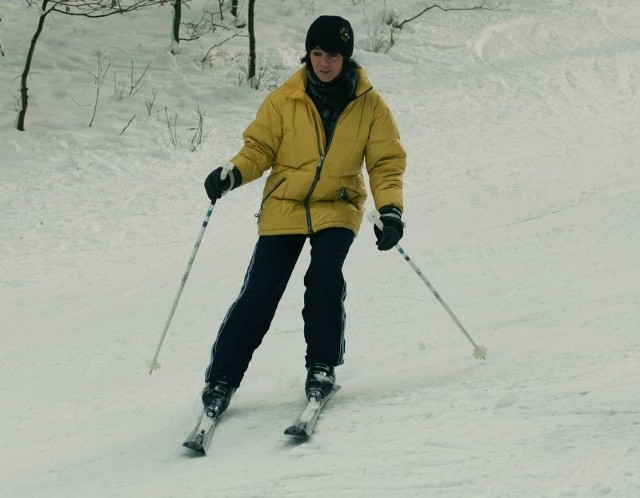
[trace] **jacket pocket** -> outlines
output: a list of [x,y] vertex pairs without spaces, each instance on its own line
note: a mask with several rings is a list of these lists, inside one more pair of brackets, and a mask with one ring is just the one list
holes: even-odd
[[341,200],[351,204],[353,204],[353,202],[346,187],[342,187],[339,192],[339,197],[338,195],[339,200]]
[[361,197],[358,192],[354,190],[347,187],[341,187],[339,191],[338,198],[340,200],[359,208],[361,203]]
[[268,192],[266,192],[262,199],[260,206],[259,212],[255,214],[256,218],[260,217],[264,204],[267,200],[270,197],[274,194],[276,190],[281,187],[282,184],[286,181],[286,177],[282,177]]

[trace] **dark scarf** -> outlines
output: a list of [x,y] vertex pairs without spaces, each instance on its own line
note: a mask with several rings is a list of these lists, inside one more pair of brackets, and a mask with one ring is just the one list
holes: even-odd
[[308,80],[306,91],[313,101],[319,111],[322,121],[327,141],[331,139],[338,117],[346,107],[355,97],[355,89],[357,77],[356,70],[358,66],[352,59],[345,63],[343,70],[336,79],[328,83],[323,82],[317,78],[309,63],[307,67]]

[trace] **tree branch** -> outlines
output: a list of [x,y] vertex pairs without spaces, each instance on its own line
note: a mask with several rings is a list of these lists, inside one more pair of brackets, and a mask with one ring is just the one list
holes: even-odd
[[442,11],[457,11],[480,10],[484,10],[495,11],[499,10],[501,3],[494,7],[487,7],[486,5],[488,0],[483,0],[479,5],[471,7],[443,7],[437,4],[433,4],[425,8],[420,12],[414,16],[401,22],[392,24],[394,28],[402,29],[405,24],[410,22],[416,19],[432,9],[438,9]]
[[165,3],[163,0],[132,0],[130,4],[122,5],[123,0],[53,0],[48,13],[52,11],[66,15],[77,16],[82,16],[90,18],[98,18],[107,17],[116,14],[129,12],[156,5],[161,5]]

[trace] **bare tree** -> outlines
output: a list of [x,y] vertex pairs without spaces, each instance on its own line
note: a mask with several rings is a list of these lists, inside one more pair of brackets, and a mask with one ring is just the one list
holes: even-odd
[[[215,43],[206,53],[202,60],[203,63],[210,61],[212,51],[236,36],[243,36],[240,31],[245,25],[241,19],[234,17],[233,22],[224,22],[224,0],[218,0],[218,7],[215,11],[207,5],[203,10],[200,17],[188,22],[180,23],[176,14],[174,17],[174,28],[172,53],[177,52],[176,44],[182,41],[193,41],[201,38],[208,34],[215,33],[219,31],[227,32],[228,36],[222,41]],[[186,33],[182,36],[178,31],[181,27],[185,28]],[[188,0],[175,0],[176,2],[181,1],[184,5]]]
[[[205,8],[205,14],[201,20],[185,24],[190,32],[187,38],[183,38],[180,33],[182,24],[182,13],[183,7],[187,7],[190,0],[173,0],[172,3],[174,9],[174,13],[172,27],[172,45],[171,52],[175,54],[178,51],[177,46],[181,40],[191,41],[197,39],[204,33],[215,30],[212,26],[213,22],[208,20],[209,13]],[[162,5],[169,0],[161,0]]]
[[[2,47],[2,39],[0,36],[0,55],[5,56],[5,54]],[[1,18],[0,20],[1,22]]]
[[174,14],[172,30],[172,47],[171,52],[174,53],[177,51],[173,44],[179,44],[180,38],[180,29],[182,13],[182,6],[183,0],[174,0],[173,6],[174,8]]
[[38,24],[33,37],[32,37],[20,83],[21,107],[18,117],[17,130],[24,131],[25,121],[28,104],[28,80],[36,45],[43,30],[45,21],[50,14],[54,13],[92,18],[100,18],[120,13],[124,13],[163,3],[166,0],[39,0],[25,0],[29,5],[38,7],[40,11]]
[[249,60],[247,78],[251,83],[256,74],[256,44],[254,24],[254,20],[255,16],[254,14],[255,0],[249,0],[248,5],[248,21],[249,43]]

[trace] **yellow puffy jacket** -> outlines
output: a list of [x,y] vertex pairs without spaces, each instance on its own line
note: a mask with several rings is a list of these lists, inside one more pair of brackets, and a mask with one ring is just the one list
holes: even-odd
[[363,69],[358,67],[355,97],[338,118],[333,136],[328,146],[319,113],[305,90],[307,79],[306,68],[301,68],[282,85],[267,96],[253,121],[243,133],[244,146],[231,161],[242,173],[243,185],[260,177],[268,170],[272,170],[265,184],[258,224],[259,235],[296,234],[309,234],[331,227],[345,227],[357,234],[362,221],[367,194],[362,173],[363,159],[366,163],[370,187],[376,208],[391,204],[403,210],[402,176],[405,169],[406,155],[399,139],[398,129],[389,109],[380,96],[372,87]]

